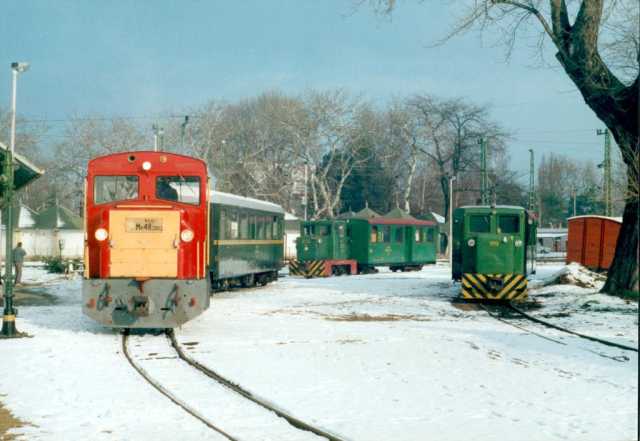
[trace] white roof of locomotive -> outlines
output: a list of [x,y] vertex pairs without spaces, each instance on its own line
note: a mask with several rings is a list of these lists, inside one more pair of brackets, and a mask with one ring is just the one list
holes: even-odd
[[225,205],[242,207],[247,208],[280,214],[284,214],[284,209],[278,204],[256,199],[212,190],[210,193],[212,203]]

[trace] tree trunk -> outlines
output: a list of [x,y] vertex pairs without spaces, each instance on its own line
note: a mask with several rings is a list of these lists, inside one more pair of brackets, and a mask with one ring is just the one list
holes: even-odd
[[[608,276],[602,292],[612,294],[621,294],[625,292],[639,290],[639,271],[638,262],[640,257],[639,252],[639,236],[638,232],[639,212],[640,208],[637,195],[631,194],[628,198],[625,207],[623,218],[623,223],[618,238],[613,262],[608,272]],[[629,187],[633,187],[633,182],[629,182]],[[629,179],[633,178],[629,175]]]

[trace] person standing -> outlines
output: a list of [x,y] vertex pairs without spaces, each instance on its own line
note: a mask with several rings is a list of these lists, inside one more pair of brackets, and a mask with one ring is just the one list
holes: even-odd
[[25,257],[27,253],[22,247],[22,242],[18,242],[17,246],[13,251],[13,260],[15,271],[15,284],[17,285],[21,283],[22,271],[23,266]]

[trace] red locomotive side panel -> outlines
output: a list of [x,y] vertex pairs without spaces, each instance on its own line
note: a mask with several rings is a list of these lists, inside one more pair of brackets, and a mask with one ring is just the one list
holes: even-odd
[[587,267],[594,269],[608,269],[612,262],[621,225],[621,220],[614,218],[592,215],[594,216],[579,216],[568,219],[567,263],[572,262],[577,262]]

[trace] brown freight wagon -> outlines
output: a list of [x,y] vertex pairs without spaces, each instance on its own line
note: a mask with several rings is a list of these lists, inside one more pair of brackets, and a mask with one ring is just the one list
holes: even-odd
[[614,256],[616,244],[622,222],[622,218],[617,218],[593,215],[585,215],[568,218],[567,263],[576,262],[589,268],[597,270],[609,269]]

